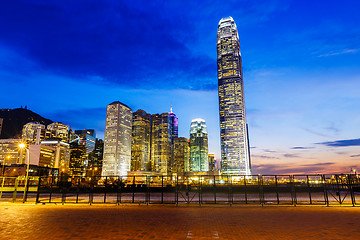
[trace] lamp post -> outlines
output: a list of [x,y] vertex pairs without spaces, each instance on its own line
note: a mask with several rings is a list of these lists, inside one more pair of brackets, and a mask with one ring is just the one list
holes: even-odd
[[[30,162],[29,149],[26,149],[26,153],[27,165],[26,173],[25,184],[23,198],[23,202],[24,204],[27,198],[27,192],[29,177],[29,168]],[[19,144],[20,150],[21,148],[21,152],[22,154],[22,149],[25,148],[26,145],[24,143],[20,143],[22,144]],[[19,160],[22,161],[22,159]]]
[[9,160],[10,160],[11,156],[9,155],[5,158],[4,159],[2,166],[2,174],[4,177],[5,173],[5,166],[6,158]]

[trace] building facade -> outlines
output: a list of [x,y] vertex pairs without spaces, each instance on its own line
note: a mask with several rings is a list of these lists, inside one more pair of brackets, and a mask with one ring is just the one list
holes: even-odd
[[3,122],[3,118],[0,118],[0,137],[1,135],[2,128]]
[[216,166],[215,155],[213,153],[209,153],[208,155],[209,163],[209,171],[214,171],[216,170]]
[[151,133],[152,121],[151,114],[146,113],[144,110],[138,110],[133,113],[132,124],[132,134],[131,157],[131,171],[151,171],[152,166],[151,161],[150,151],[151,147]]
[[218,80],[219,107],[220,119],[221,154],[222,171],[227,174],[236,174],[251,175],[249,147],[247,129],[245,110],[244,91],[243,80],[242,63],[239,39],[237,28],[235,22],[231,16],[220,20],[217,33],[217,58]]
[[205,120],[199,118],[197,119],[192,120],[190,128],[190,168],[192,172],[207,171],[209,171],[208,152],[208,138],[206,125]]
[[128,171],[130,171],[131,155],[131,145],[132,123],[132,109],[124,104],[117,101],[112,103],[107,106],[106,119],[105,133],[104,142],[104,150],[102,172],[102,176],[126,176]]
[[78,144],[85,146],[85,154],[87,155],[95,149],[96,134],[94,129],[85,129],[83,130],[76,130],[74,131],[75,135],[75,139],[72,139],[71,142],[75,142],[74,141],[78,142]]
[[173,146],[174,140],[178,135],[178,120],[175,114],[171,111],[170,113],[154,114],[152,116],[152,123],[151,146],[151,154],[152,170],[164,174],[172,174],[174,165],[173,160]]
[[180,137],[178,138],[174,138],[174,163],[173,172],[178,173],[185,172],[189,172],[190,170],[190,150],[189,139],[184,137]]
[[69,126],[59,122],[55,122],[48,125],[47,128],[49,130],[53,133],[53,137],[58,138],[63,142],[68,143],[69,143]]
[[24,125],[22,131],[22,139],[23,141],[28,143],[29,144],[40,144],[41,141],[45,140],[46,133],[45,135],[44,133],[46,128],[45,125],[41,124],[37,122],[29,122]]

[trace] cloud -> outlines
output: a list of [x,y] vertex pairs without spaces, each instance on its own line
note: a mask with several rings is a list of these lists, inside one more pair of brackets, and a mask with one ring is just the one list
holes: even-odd
[[270,156],[264,155],[251,155],[251,157],[257,158],[272,159],[280,159],[277,157]]
[[299,158],[299,156],[295,154],[290,154],[286,153],[288,154],[283,154],[284,157],[289,158]]
[[[15,0],[2,4],[0,18],[0,43],[8,48],[22,53],[24,58],[29,59],[37,64],[40,69],[45,69],[59,75],[82,79],[86,79],[90,76],[99,76],[99,84],[109,83],[140,88],[152,87],[166,89],[170,88],[203,89],[216,89],[216,60],[200,53],[196,54],[187,47],[191,41],[196,41],[189,36],[196,30],[188,17],[180,18],[173,17],[156,4],[149,3],[141,9],[138,4],[127,1],[64,1],[55,2],[23,1]],[[180,14],[171,10],[171,14]],[[14,17],[15,13],[22,18]],[[191,36],[196,39],[196,34]]]
[[314,131],[310,129],[301,127],[301,129],[307,132],[317,136],[326,137],[330,137],[327,135],[323,134],[316,131]]
[[316,144],[323,145],[330,147],[341,147],[356,146],[360,146],[360,138],[356,139],[354,139],[342,140],[332,141],[316,143]]
[[313,147],[303,147],[299,146],[297,147],[293,147],[290,149],[313,149]]
[[296,165],[280,164],[253,164],[252,167],[253,174],[271,175],[276,174],[315,174],[324,173],[328,172],[328,167],[332,166],[335,164],[331,162],[327,162],[325,163],[306,164],[297,166]]
[[360,157],[360,154],[356,155],[352,155],[349,157]]
[[318,57],[326,57],[340,55],[345,54],[358,52],[360,50],[358,49],[342,49],[344,50],[336,51],[330,51],[330,52],[318,55]]

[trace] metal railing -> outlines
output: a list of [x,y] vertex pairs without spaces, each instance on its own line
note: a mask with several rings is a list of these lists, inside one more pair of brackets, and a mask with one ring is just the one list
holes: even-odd
[[119,204],[123,203],[152,204],[230,204],[291,205],[345,205],[359,206],[360,194],[360,180],[358,176],[353,174],[345,175],[324,175],[254,175],[250,176],[236,175],[197,175],[175,176],[130,176],[124,177],[116,176],[70,177],[66,176],[38,177],[30,177],[28,186],[25,177],[0,177],[0,201],[17,202],[21,200],[28,202],[43,203],[85,203],[89,204],[108,203]]

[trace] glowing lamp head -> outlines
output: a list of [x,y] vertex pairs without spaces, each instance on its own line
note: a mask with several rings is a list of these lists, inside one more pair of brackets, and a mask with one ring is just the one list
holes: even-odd
[[19,146],[21,149],[25,148],[25,144],[24,143],[20,143]]

